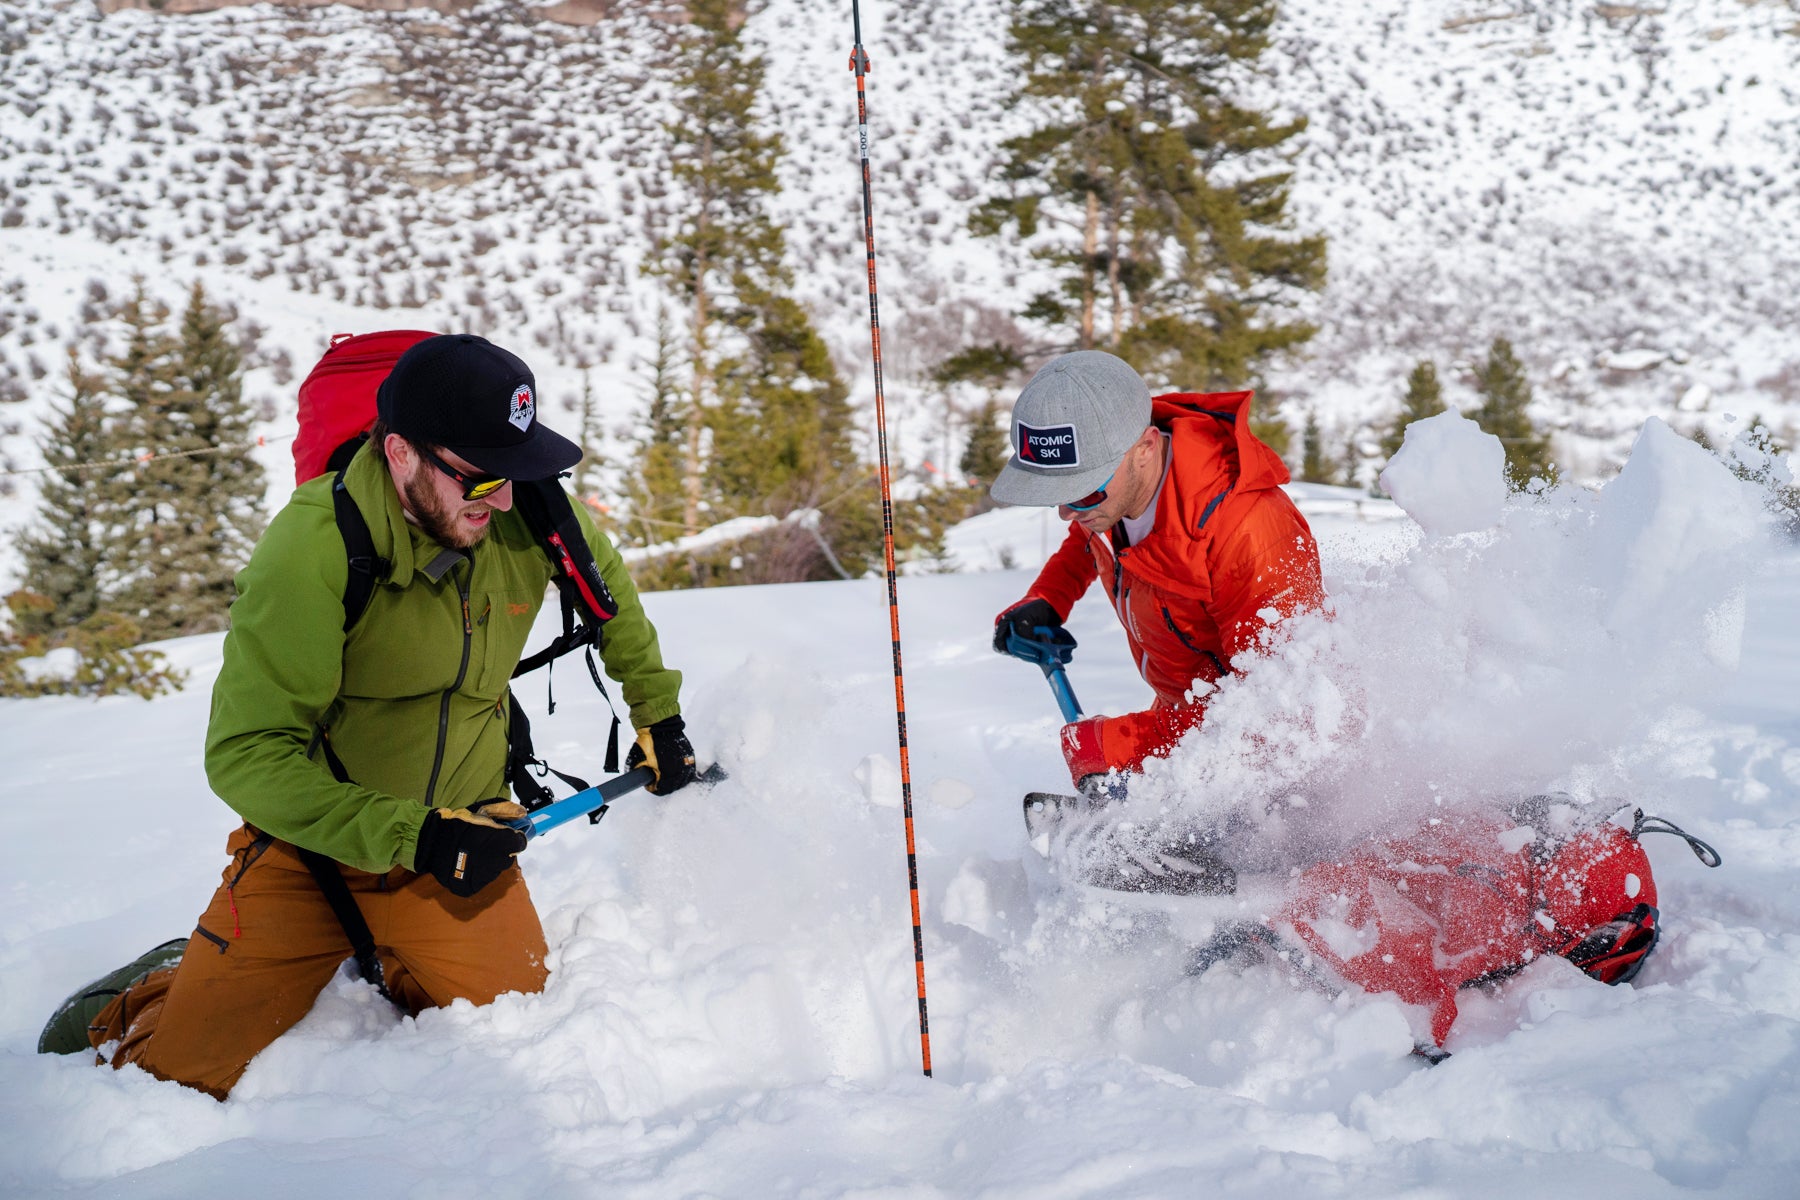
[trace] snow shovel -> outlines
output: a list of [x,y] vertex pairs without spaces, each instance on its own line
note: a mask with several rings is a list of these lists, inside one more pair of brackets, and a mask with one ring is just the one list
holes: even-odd
[[[1075,639],[1063,627],[1040,625],[1033,628],[1036,637],[1027,637],[1016,632],[1008,633],[1006,648],[1009,655],[1039,666],[1049,684],[1066,723],[1081,719],[1082,712],[1063,667],[1071,660],[1076,644]],[[1075,803],[1074,798],[1043,792],[1030,792],[1023,799],[1024,815],[1029,835],[1034,838],[1046,830],[1064,805]]]
[[[640,766],[620,775],[505,823],[526,833],[528,840],[585,815],[591,825],[598,823],[613,800],[647,785],[655,779],[655,774],[649,766]],[[715,763],[700,771],[696,782],[713,784],[728,778],[724,769]]]
[[1009,655],[1039,666],[1053,691],[1065,722],[1074,722],[1082,717],[1081,709],[1063,668],[1071,660],[1076,644],[1075,639],[1062,626],[1034,626],[1036,637],[1028,638],[1015,632],[1008,633],[1006,648]]

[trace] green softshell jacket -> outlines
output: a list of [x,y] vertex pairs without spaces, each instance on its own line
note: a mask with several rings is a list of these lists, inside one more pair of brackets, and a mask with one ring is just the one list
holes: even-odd
[[[275,836],[370,873],[414,865],[417,836],[430,807],[460,808],[505,794],[508,683],[545,597],[553,569],[516,510],[495,514],[486,537],[469,552],[449,551],[406,521],[386,464],[365,448],[350,462],[345,484],[368,523],[376,554],[393,564],[350,633],[343,630],[347,558],[333,509],[330,475],[307,482],[273,520],[239,575],[212,706],[204,756],[210,786],[244,820]],[[601,652],[607,673],[620,683],[632,724],[640,729],[679,712],[680,673],[663,665],[658,641],[619,554],[577,503],[574,508],[619,611],[605,626]],[[353,783],[336,781],[314,736],[322,729]]]

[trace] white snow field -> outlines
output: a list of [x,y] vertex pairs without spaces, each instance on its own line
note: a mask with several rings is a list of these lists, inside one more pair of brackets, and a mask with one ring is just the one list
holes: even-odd
[[[233,816],[206,791],[199,754],[218,637],[166,645],[192,676],[186,692],[157,701],[48,699],[0,703],[5,782],[0,831],[8,913],[0,939],[0,1195],[44,1196],[1221,1197],[1793,1196],[1800,1160],[1800,912],[1800,557],[1762,533],[1754,497],[1713,459],[1654,420],[1614,484],[1508,501],[1495,528],[1430,538],[1421,532],[1481,468],[1484,436],[1451,414],[1426,429],[1392,468],[1416,522],[1319,518],[1334,613],[1291,621],[1273,654],[1215,696],[1211,718],[1130,801],[1205,812],[1248,803],[1278,867],[1225,898],[1140,898],[1076,887],[1028,845],[1017,811],[1023,790],[1066,786],[1051,695],[1033,669],[990,652],[991,615],[1025,590],[1027,569],[909,577],[900,586],[935,1077],[921,1076],[884,595],[880,580],[651,595],[646,600],[685,686],[693,740],[731,779],[667,799],[627,796],[598,828],[576,823],[535,842],[524,858],[553,952],[547,991],[403,1019],[344,973],[301,1025],[264,1052],[226,1104],[142,1074],[32,1053],[40,1024],[64,993],[189,927],[210,893]],[[1716,844],[1725,866],[1708,872],[1676,838],[1649,838],[1667,931],[1636,983],[1610,989],[1547,957],[1490,992],[1467,993],[1442,1066],[1411,1057],[1410,1014],[1389,996],[1310,992],[1271,962],[1183,976],[1186,949],[1220,920],[1259,916],[1281,889],[1280,857],[1541,787],[1603,809],[1622,796]],[[1122,711],[1146,700],[1104,603],[1078,605],[1072,682],[1091,711]],[[594,769],[603,709],[566,670],[556,718],[541,721],[552,761]],[[1020,568],[1039,558],[1035,514],[1009,511],[956,544],[1009,545]]]

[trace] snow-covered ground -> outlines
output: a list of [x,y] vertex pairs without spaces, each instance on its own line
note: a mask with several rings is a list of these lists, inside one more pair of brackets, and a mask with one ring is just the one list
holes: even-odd
[[[1264,912],[1284,874],[1249,876],[1237,897],[1149,900],[1076,888],[1025,842],[1019,793],[1064,785],[1054,703],[1035,670],[990,652],[991,615],[1028,586],[1028,569],[907,577],[900,586],[935,1077],[921,1077],[883,586],[877,581],[656,594],[645,600],[679,666],[695,744],[732,773],[714,790],[621,800],[602,826],[570,825],[532,845],[525,865],[553,950],[547,991],[398,1020],[365,986],[341,976],[300,1026],[261,1056],[225,1105],[144,1076],[31,1053],[41,1020],[72,987],[189,928],[210,891],[232,815],[206,792],[199,756],[217,637],[167,644],[192,679],[186,692],[159,701],[46,699],[0,703],[0,855],[9,917],[0,932],[0,1192],[10,1196],[893,1196],[1792,1196],[1800,1157],[1800,918],[1800,557],[1763,540],[1741,489],[1695,446],[1653,422],[1614,484],[1510,503],[1493,529],[1447,534],[1483,504],[1471,435],[1443,417],[1419,443],[1463,470],[1390,479],[1415,521],[1319,517],[1333,616],[1297,621],[1277,653],[1215,696],[1211,719],[1144,788],[1153,801],[1201,812],[1250,799],[1286,851],[1468,806],[1517,788],[1561,787],[1592,806],[1623,796],[1713,842],[1726,865],[1707,872],[1676,839],[1649,839],[1667,932],[1636,984],[1608,989],[1552,958],[1465,1002],[1443,1066],[1410,1057],[1409,1013],[1380,995],[1327,999],[1266,964],[1183,977],[1184,950],[1218,921]],[[1073,614],[1075,688],[1092,711],[1122,711],[1146,700],[1106,605],[1089,599]],[[595,765],[602,710],[567,683],[539,738],[553,761]],[[1030,565],[1053,540],[1015,510],[958,531],[952,545]]]

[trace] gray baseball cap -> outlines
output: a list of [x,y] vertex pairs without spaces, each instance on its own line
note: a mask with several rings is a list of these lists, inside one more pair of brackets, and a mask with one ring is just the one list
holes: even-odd
[[1086,350],[1065,354],[1051,361],[1029,381],[1014,404],[1012,415],[1013,455],[990,488],[990,495],[1000,503],[1034,506],[1056,506],[1078,500],[1104,485],[1151,422],[1151,394],[1141,376],[1122,359],[1101,351]]

